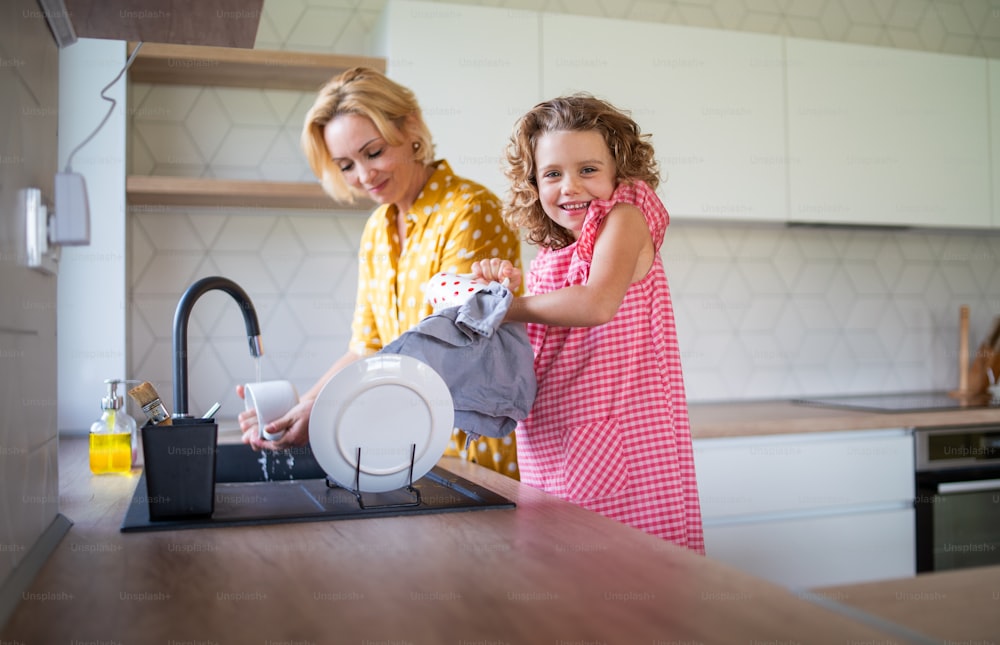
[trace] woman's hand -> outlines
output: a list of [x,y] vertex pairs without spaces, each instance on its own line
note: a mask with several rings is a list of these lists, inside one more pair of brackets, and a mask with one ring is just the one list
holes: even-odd
[[522,280],[522,271],[514,266],[510,261],[496,258],[476,261],[472,265],[472,272],[476,279],[482,282],[487,283],[494,281],[499,282],[509,279],[508,288],[513,292],[517,292]]
[[[262,438],[258,424],[256,410],[246,410],[240,413],[238,418],[242,435],[242,442],[248,444],[255,450],[281,450],[293,447],[306,445],[308,441],[309,422],[314,399],[302,399],[283,416],[269,423],[264,429],[269,435],[284,432],[279,438],[270,441]],[[244,389],[242,385],[237,385],[237,393],[240,398],[244,398]]]

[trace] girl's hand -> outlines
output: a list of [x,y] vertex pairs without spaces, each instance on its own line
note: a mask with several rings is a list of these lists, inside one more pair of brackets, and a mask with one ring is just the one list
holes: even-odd
[[512,292],[517,292],[522,280],[522,271],[514,266],[510,261],[496,258],[477,261],[472,264],[472,272],[476,279],[481,282],[488,283],[493,281],[502,282],[506,279],[510,279],[508,287]]

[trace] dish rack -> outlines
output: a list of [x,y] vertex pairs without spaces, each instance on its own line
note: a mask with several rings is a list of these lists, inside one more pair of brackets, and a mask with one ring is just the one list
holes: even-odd
[[[420,491],[413,486],[413,476],[416,448],[416,443],[410,443],[410,460],[407,484],[404,489],[413,496],[411,501],[401,502],[394,502],[372,505],[365,503],[363,494],[360,490],[360,481],[362,450],[360,446],[356,449],[355,470],[352,489],[348,489],[356,499],[360,509],[364,510],[373,509],[404,508],[408,507],[419,506],[422,500]],[[325,484],[330,488],[342,488],[327,475]]]

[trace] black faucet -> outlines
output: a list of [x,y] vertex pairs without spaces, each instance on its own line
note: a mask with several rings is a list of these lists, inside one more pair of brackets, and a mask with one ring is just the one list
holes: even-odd
[[233,281],[223,277],[211,276],[196,281],[182,294],[175,313],[173,325],[174,381],[174,411],[172,416],[176,418],[190,417],[188,410],[187,328],[191,311],[197,299],[209,290],[221,290],[233,297],[242,311],[248,337],[250,352],[253,357],[260,357],[263,353],[258,320],[253,304],[244,290]]

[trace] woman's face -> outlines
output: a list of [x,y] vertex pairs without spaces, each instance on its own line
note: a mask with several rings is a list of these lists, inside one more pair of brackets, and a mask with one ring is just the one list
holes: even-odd
[[395,204],[401,212],[407,211],[419,193],[426,179],[423,164],[418,161],[411,143],[404,138],[404,143],[393,146],[385,140],[368,117],[355,114],[343,114],[335,117],[324,128],[324,142],[333,161],[341,170],[349,186],[365,191],[378,204]]
[[616,188],[616,167],[607,145],[598,131],[553,131],[542,134],[535,143],[535,157],[537,184],[542,207],[547,216],[572,233],[575,239],[579,237],[591,200],[608,200]]

